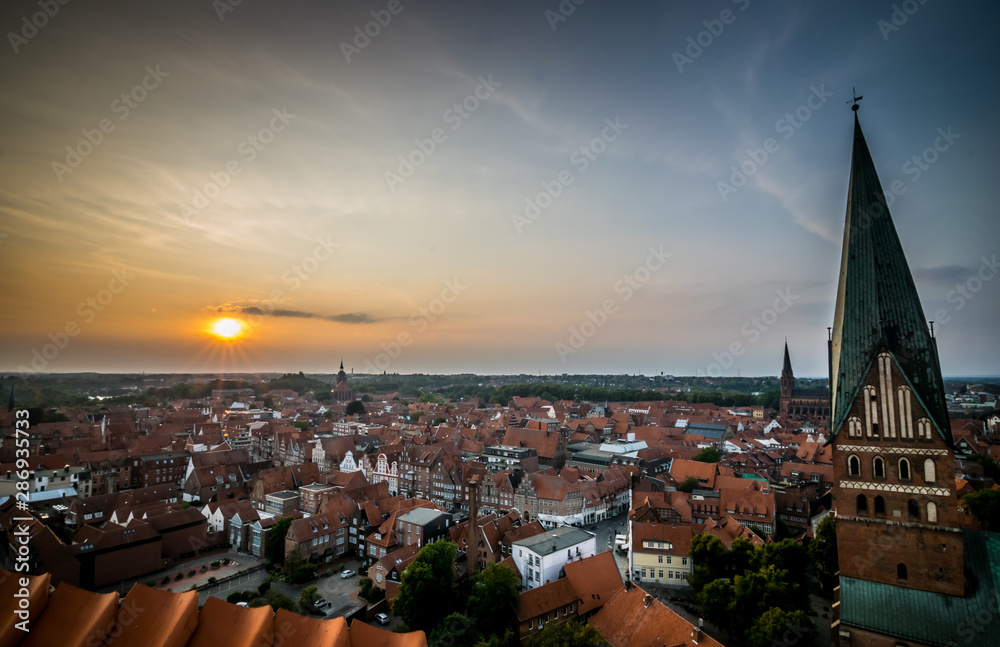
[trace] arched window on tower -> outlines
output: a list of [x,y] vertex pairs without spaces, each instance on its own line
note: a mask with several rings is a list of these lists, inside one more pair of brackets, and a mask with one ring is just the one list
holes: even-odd
[[919,503],[914,499],[910,499],[908,502],[908,518],[913,521],[919,521],[920,517],[919,510]]
[[910,464],[907,458],[901,458],[899,462],[899,480],[910,480]]
[[924,479],[926,483],[932,483],[936,482],[936,470],[934,462],[932,459],[929,458],[924,461]]
[[932,501],[927,503],[927,523],[937,523],[937,508],[935,502]]
[[885,473],[884,460],[880,457],[876,456],[873,460],[873,473],[875,478],[885,478]]
[[875,514],[885,514],[885,502],[883,496],[875,496],[874,509]]
[[907,582],[907,568],[905,564],[899,563],[897,566],[897,577],[900,582]]
[[862,515],[862,513],[867,514],[868,510],[867,497],[863,494],[859,494],[856,499],[857,513]]
[[848,459],[849,475],[852,476],[860,476],[860,459],[855,455],[851,455]]

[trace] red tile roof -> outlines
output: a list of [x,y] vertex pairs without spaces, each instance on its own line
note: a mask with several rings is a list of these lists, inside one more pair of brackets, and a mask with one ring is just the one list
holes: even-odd
[[723,647],[720,643],[703,633],[695,641],[695,632],[699,630],[686,620],[638,587],[634,587],[630,590],[622,590],[595,615],[589,621],[613,647],[661,647],[665,645],[689,647]]

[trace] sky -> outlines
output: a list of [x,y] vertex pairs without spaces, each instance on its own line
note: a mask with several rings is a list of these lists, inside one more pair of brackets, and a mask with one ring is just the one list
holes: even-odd
[[[0,371],[205,372],[336,371],[340,360],[354,372],[776,375],[786,338],[797,376],[827,376],[826,329],[832,325],[849,175],[854,88],[862,98],[858,112],[924,307],[935,328],[945,375],[1000,375],[998,240],[1000,125],[996,119],[999,5],[994,2],[792,2],[772,1],[576,2],[286,1],[65,2],[5,0],[0,13],[0,316]],[[240,321],[232,340],[211,333],[219,317]]]

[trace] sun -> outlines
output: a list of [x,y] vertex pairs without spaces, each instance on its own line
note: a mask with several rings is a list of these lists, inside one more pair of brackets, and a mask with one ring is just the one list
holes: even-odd
[[244,322],[238,319],[230,318],[223,318],[213,321],[208,332],[217,337],[224,340],[233,340],[241,337],[245,335],[247,326]]

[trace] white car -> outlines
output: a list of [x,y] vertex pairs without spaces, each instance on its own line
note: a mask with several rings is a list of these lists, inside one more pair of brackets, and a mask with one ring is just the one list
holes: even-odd
[[356,573],[355,571],[350,569],[346,569],[341,573],[341,577],[342,579],[346,579],[355,575]]
[[383,613],[378,613],[375,617],[379,622],[380,624],[385,625],[389,623],[389,618],[387,614]]
[[320,609],[328,605],[329,603],[328,601],[322,598],[320,598],[314,602],[314,607],[318,609]]

